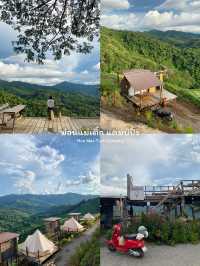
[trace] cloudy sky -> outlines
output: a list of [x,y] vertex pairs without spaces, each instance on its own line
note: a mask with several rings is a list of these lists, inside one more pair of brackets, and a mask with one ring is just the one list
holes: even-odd
[[126,194],[126,176],[128,173],[133,177],[134,185],[174,185],[178,183],[180,179],[200,179],[200,135],[164,135],[155,134],[153,135],[145,135],[125,137],[121,138],[117,137],[104,136],[102,141],[101,152],[101,193],[106,194],[115,195]]
[[97,194],[99,185],[99,142],[94,137],[93,142],[87,142],[87,137],[69,137],[58,135],[42,135],[38,136],[24,135],[2,135],[0,139],[0,178],[1,182],[0,189],[0,195],[15,193],[49,194],[60,194],[68,192],[73,192],[83,194]]
[[11,81],[15,80],[39,84],[46,85],[53,85],[65,81],[76,82],[74,83],[94,84],[99,83],[99,43],[95,40],[93,44],[94,48],[91,54],[86,55],[82,54],[73,53],[69,56],[64,57],[59,61],[55,61],[49,57],[46,61],[44,65],[39,65],[35,63],[29,63],[25,62],[25,56],[22,54],[18,55],[14,54],[12,45],[12,41],[16,41],[16,32],[13,31],[11,27],[4,23],[0,22],[0,34],[1,38],[0,53],[0,79]]
[[200,0],[102,0],[102,25],[112,28],[117,29],[135,30],[140,31],[148,30],[152,29],[165,30],[176,30],[189,32],[200,33]]

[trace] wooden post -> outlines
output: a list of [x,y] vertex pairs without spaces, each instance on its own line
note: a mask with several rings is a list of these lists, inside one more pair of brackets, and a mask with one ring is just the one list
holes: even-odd
[[180,205],[180,211],[182,217],[184,214],[185,201],[184,197],[182,197]]
[[195,213],[194,208],[195,207],[191,206],[192,213],[192,217],[194,221],[196,217],[195,218]]
[[50,120],[54,120],[54,111],[52,109],[50,112]]
[[178,214],[177,208],[178,206],[176,204],[175,209],[175,218],[177,218]]
[[140,90],[140,110],[142,107],[142,95]]

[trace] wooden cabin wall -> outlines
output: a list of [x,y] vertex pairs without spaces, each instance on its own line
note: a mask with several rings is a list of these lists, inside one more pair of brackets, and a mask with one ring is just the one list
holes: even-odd
[[128,95],[128,91],[130,87],[130,85],[126,78],[125,77],[121,80],[120,84],[121,92],[121,94]]

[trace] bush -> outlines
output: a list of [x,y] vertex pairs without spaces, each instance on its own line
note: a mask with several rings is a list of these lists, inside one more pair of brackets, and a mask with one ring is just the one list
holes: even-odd
[[149,233],[149,237],[148,239],[153,242],[165,244],[174,245],[180,243],[191,243],[195,244],[199,242],[200,240],[200,220],[192,221],[184,221],[177,219],[174,221],[169,221],[160,215],[156,214],[142,214],[140,220],[135,221],[133,220],[131,224],[127,229],[127,232],[130,233],[136,232],[139,225],[143,225],[143,226],[147,227]]
[[99,266],[100,264],[100,244],[99,242],[100,230],[98,229],[93,236],[91,240],[81,244],[74,254],[70,259],[69,266]]

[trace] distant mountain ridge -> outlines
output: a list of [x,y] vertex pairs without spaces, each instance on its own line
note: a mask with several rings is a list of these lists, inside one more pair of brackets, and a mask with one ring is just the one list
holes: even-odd
[[12,81],[0,80],[0,88],[3,87],[4,89],[21,88],[21,89],[42,90],[46,89],[51,90],[55,90],[65,92],[76,92],[88,95],[97,97],[99,94],[99,85],[90,85],[74,83],[66,81],[59,83],[58,84],[49,86],[50,85],[42,85],[25,82],[17,81]]
[[34,213],[43,212],[53,207],[63,205],[67,206],[79,204],[80,202],[95,198],[98,196],[90,195],[84,195],[73,193],[68,193],[64,194],[60,194],[42,195],[28,194],[24,194],[20,195],[14,194],[3,196],[0,197],[0,208],[10,208],[19,210],[24,211],[28,211]]
[[151,30],[151,31],[144,32],[146,33],[153,37],[154,37],[162,41],[168,42],[168,43],[178,47],[181,48],[199,48],[200,46],[200,34],[196,33],[184,32],[172,30],[164,31],[155,30]]

